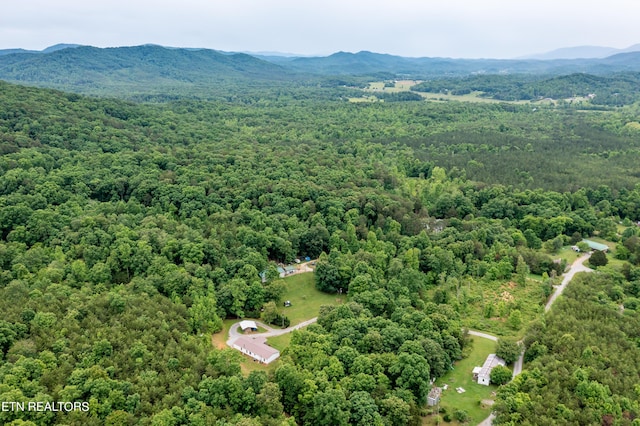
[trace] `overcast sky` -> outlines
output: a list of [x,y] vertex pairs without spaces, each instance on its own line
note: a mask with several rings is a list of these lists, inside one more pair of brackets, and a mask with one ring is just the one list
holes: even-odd
[[203,47],[228,51],[275,51],[301,54],[324,55],[339,51],[357,52],[362,50],[416,57],[430,56],[480,58],[509,58],[544,52],[563,47],[594,45],[624,48],[640,42],[640,0],[393,0],[120,0],[16,0],[4,2],[0,14],[0,49],[11,48],[41,49],[57,43],[77,43],[100,47],[127,46],[149,43],[181,47]]

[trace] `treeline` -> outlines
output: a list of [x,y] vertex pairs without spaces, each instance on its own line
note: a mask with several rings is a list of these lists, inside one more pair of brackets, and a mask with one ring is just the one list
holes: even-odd
[[640,77],[639,73],[624,73],[607,76],[599,76],[581,73],[551,77],[542,75],[478,75],[469,77],[453,79],[435,79],[419,83],[411,88],[415,91],[459,95],[468,94],[472,92],[481,92],[483,96],[499,100],[510,101],[534,101],[549,98],[556,100],[564,100],[574,98],[588,98],[590,104],[608,106],[620,106],[632,104],[640,100],[640,92],[638,88]]

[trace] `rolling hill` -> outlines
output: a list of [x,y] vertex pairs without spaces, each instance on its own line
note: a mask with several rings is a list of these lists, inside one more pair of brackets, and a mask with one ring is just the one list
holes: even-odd
[[196,94],[212,90],[222,83],[226,85],[237,83],[249,84],[258,81],[285,81],[296,77],[294,73],[278,65],[244,54],[224,54],[213,50],[201,49],[177,49],[151,45],[130,47],[100,48],[85,46],[39,54],[27,53],[16,53],[0,56],[0,79],[12,82],[94,94],[143,93],[170,93],[175,92]]
[[409,58],[365,51],[356,53],[340,52],[324,57],[288,57],[280,56],[258,57],[243,53],[223,52],[207,49],[171,48],[154,45],[108,48],[72,45],[57,45],[39,52],[22,51],[0,54],[0,79],[15,83],[52,88],[87,94],[146,100],[163,100],[187,97],[230,99],[237,95],[259,98],[258,92],[274,91],[290,97],[292,86],[323,87],[350,86],[373,79],[428,79],[490,75],[514,75],[519,74],[555,76],[583,73],[603,76],[621,72],[640,72],[640,52],[621,53],[603,59],[514,60],[431,58]]

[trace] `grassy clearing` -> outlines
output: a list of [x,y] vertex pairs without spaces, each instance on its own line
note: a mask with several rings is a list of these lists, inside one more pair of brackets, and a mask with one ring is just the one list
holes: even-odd
[[402,92],[411,91],[412,86],[417,84],[421,81],[409,80],[399,80],[395,81],[393,86],[385,86],[385,82],[373,82],[369,84],[365,91],[371,91],[391,93],[395,93]]
[[340,297],[323,293],[315,288],[314,273],[303,273],[285,278],[287,289],[282,300],[289,300],[293,306],[282,308],[282,312],[291,320],[291,327],[311,318],[318,316],[321,305],[333,305],[343,303],[346,299],[344,296]]
[[285,348],[289,346],[292,337],[292,333],[288,333],[280,336],[269,337],[267,340],[268,344],[282,352]]
[[381,100],[374,96],[366,96],[368,97],[352,98],[348,98],[349,102],[356,103],[372,103],[381,102]]
[[[443,391],[439,408],[446,410],[453,419],[453,413],[459,409],[465,410],[470,416],[469,424],[476,424],[488,417],[491,411],[491,407],[482,403],[483,400],[494,400],[495,396],[491,394],[497,390],[497,386],[488,386],[480,385],[473,381],[472,369],[477,366],[482,366],[488,354],[495,352],[496,342],[478,337],[473,337],[471,350],[468,357],[455,363],[454,369],[436,381],[436,386],[448,385],[448,389]],[[428,416],[423,421],[423,425],[436,425],[434,416]],[[461,393],[456,393],[456,387],[462,387],[467,392]],[[458,425],[457,421],[453,420],[449,425]]]
[[212,342],[213,346],[219,349],[224,349],[228,347],[226,344],[227,338],[228,340],[229,329],[234,323],[238,321],[237,319],[227,319],[223,321],[223,327],[219,332],[212,335]]
[[506,101],[482,97],[480,96],[483,92],[474,92],[464,95],[454,95],[437,93],[417,92],[426,99],[436,101],[455,101],[464,102],[487,103],[517,103],[521,104],[525,103],[529,103],[529,101]]
[[[539,317],[543,310],[543,299],[542,280],[540,276],[534,276],[534,279],[527,279],[524,286],[519,285],[512,281],[495,281],[462,288],[460,299],[462,321],[464,326],[472,329],[481,330],[498,336],[521,337],[528,323]],[[510,312],[516,309],[523,315],[520,329],[511,329],[507,322]],[[490,316],[486,317],[488,306],[492,306]],[[455,303],[455,294],[452,294],[449,301]]]
[[572,250],[570,246],[565,246],[556,254],[551,256],[555,259],[560,259],[565,260],[569,267],[576,259],[580,257],[583,253],[578,253]]

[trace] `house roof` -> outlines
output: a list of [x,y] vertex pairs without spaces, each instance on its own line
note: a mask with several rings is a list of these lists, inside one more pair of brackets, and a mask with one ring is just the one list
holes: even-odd
[[505,366],[506,362],[495,354],[489,354],[482,367],[478,375],[479,379],[484,378],[489,378],[492,369],[498,365]]
[[257,337],[253,338],[244,336],[239,338],[235,341],[235,345],[243,348],[259,356],[264,359],[268,359],[275,354],[279,354],[279,351],[267,345],[265,337]]
[[608,246],[604,244],[598,243],[594,241],[586,239],[584,239],[583,242],[587,243],[591,249],[596,250],[602,251],[606,251],[608,250]]
[[430,391],[428,395],[429,398],[434,398],[432,399],[439,398],[441,395],[442,389],[439,387],[433,387]]
[[258,328],[256,323],[254,322],[256,321],[244,320],[240,322],[240,326],[244,332],[247,329],[256,329]]

